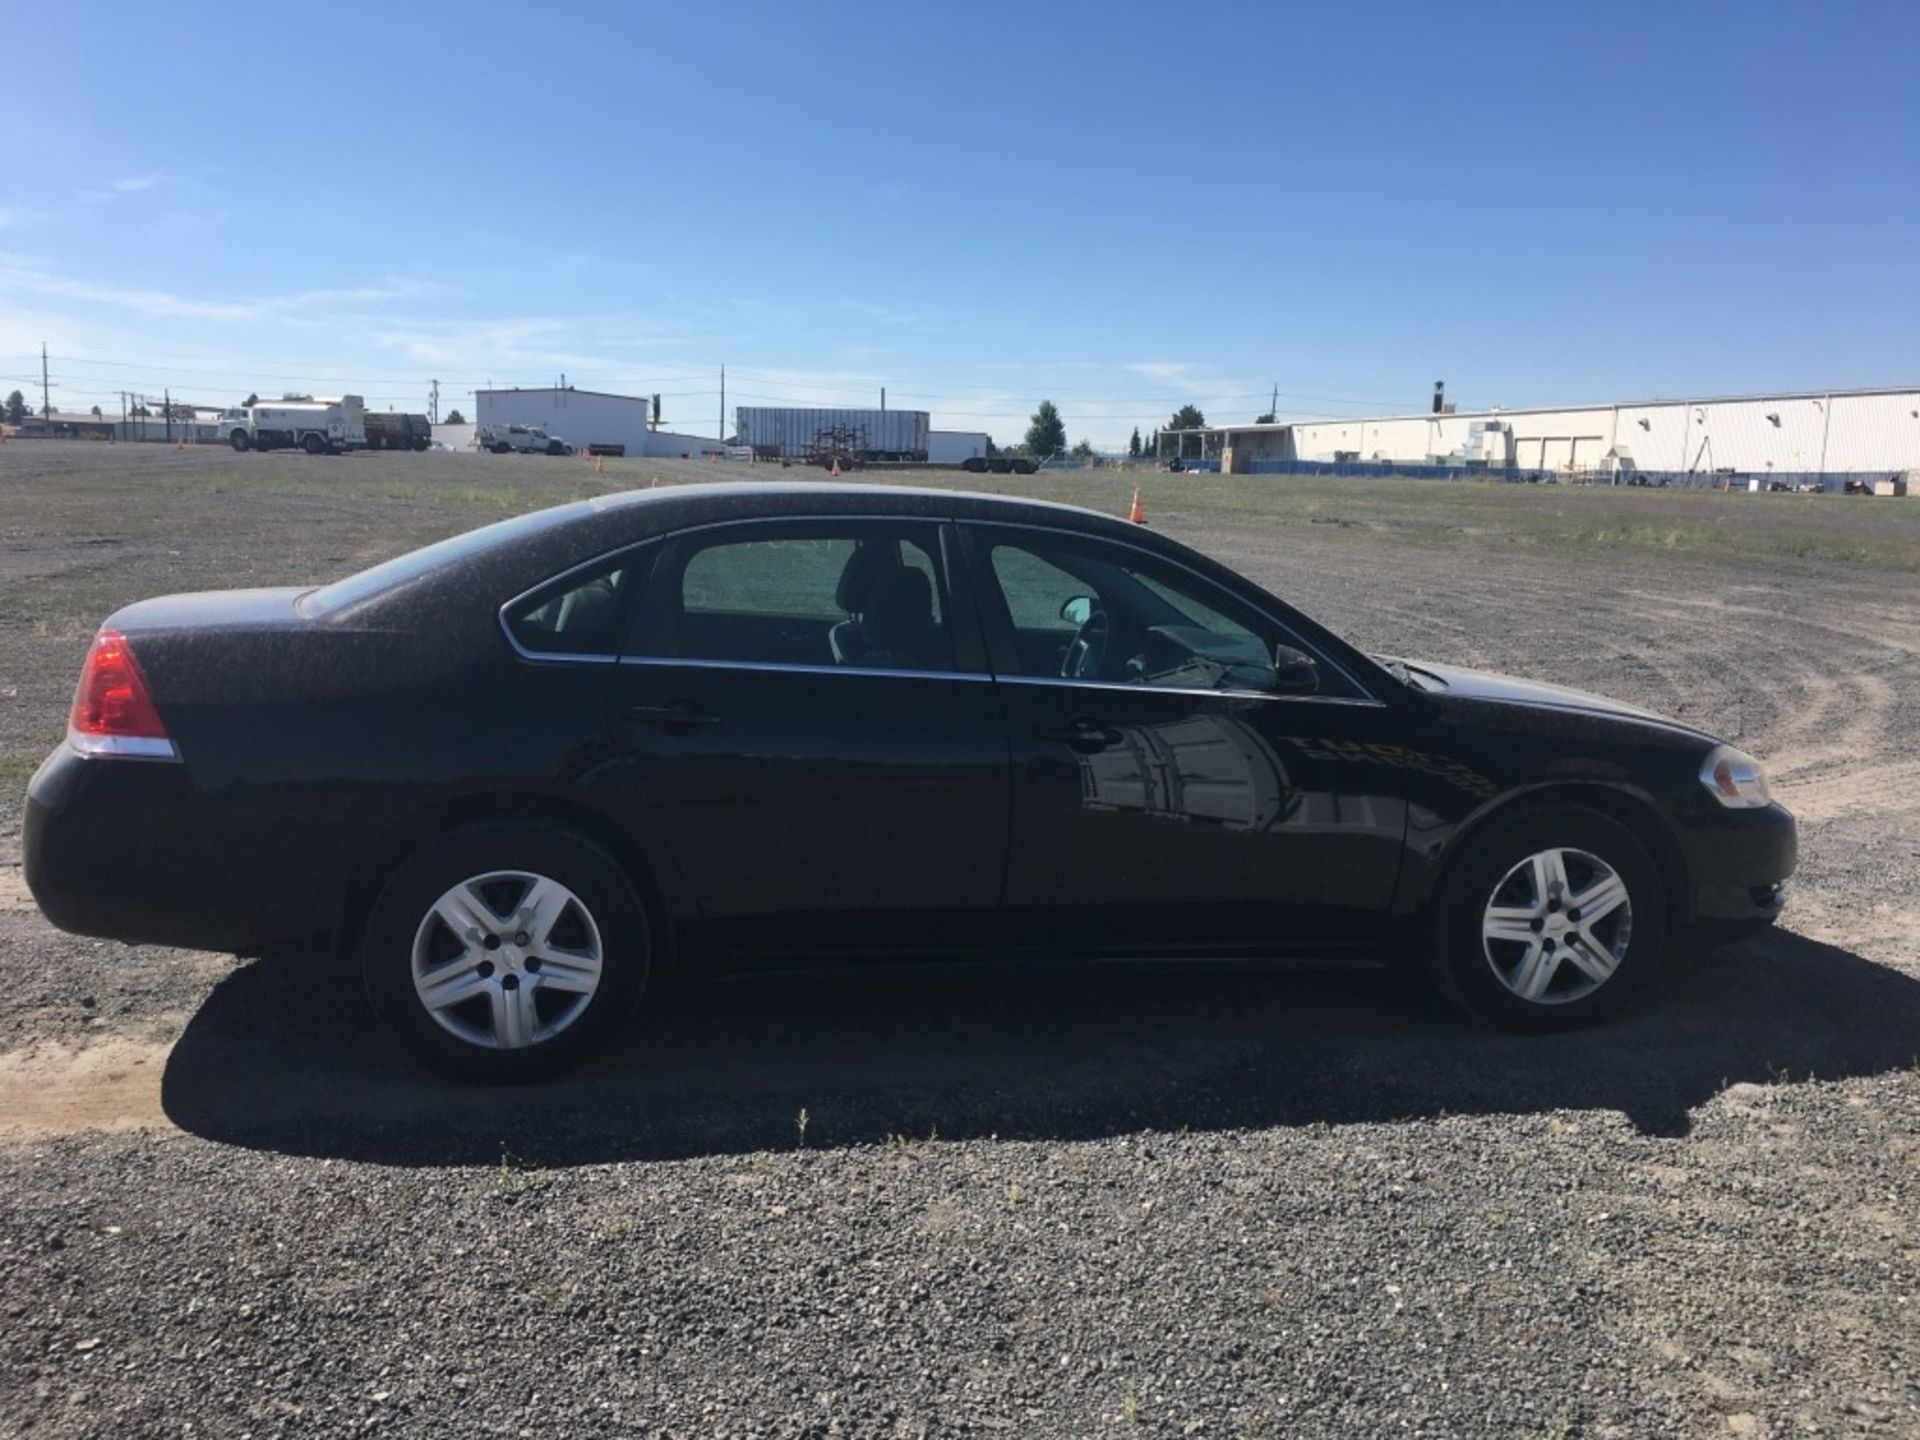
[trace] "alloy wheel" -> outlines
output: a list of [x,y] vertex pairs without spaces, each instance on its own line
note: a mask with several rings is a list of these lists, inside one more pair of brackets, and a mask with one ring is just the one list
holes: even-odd
[[1589,851],[1554,847],[1529,856],[1513,866],[1494,888],[1484,909],[1482,932],[1484,956],[1504,987],[1522,1000],[1543,1005],[1562,1004],[1586,998],[1608,982],[1627,954],[1632,932],[1632,902],[1625,882],[1614,869]]
[[493,1049],[523,1049],[550,1039],[576,1022],[586,1011],[600,984],[604,956],[600,930],[589,910],[572,891],[552,878],[528,871],[506,870],[476,875],[449,888],[420,921],[412,946],[412,977],[417,998],[438,1026],[471,1045]]

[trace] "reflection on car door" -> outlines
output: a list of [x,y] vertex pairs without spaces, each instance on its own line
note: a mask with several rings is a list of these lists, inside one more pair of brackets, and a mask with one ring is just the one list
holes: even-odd
[[[1111,953],[1330,951],[1378,934],[1394,892],[1407,809],[1399,788],[1381,783],[1382,766],[1342,764],[1339,748],[1386,742],[1388,711],[1349,679],[1328,672],[1321,694],[1286,697],[1252,688],[1251,671],[1192,664],[1156,670],[1155,652],[1171,636],[1230,657],[1292,641],[1250,606],[1168,560],[1119,543],[1025,527],[974,526],[967,529],[975,583],[1009,736],[1013,793],[1006,899],[1011,929],[1046,943]],[[1082,597],[1109,611],[1126,650],[1099,676],[1062,675],[1081,628],[1065,617]],[[1197,676],[1221,673],[1221,688],[1200,688]]]
[[979,938],[992,926],[1004,870],[1008,797],[1006,741],[969,604],[953,605],[941,528],[924,522],[813,520],[748,522],[690,532],[667,543],[646,591],[635,635],[615,672],[609,722],[626,755],[642,820],[667,848],[705,923],[742,952],[795,957],[830,949],[837,956],[916,943],[931,934],[955,945]]

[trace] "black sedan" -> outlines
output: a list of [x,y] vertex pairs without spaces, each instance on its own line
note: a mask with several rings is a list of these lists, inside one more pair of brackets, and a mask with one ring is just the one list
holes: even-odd
[[853,966],[1325,960],[1422,965],[1450,998],[1486,1022],[1539,1031],[1587,1022],[1617,1006],[1684,932],[1764,926],[1781,909],[1796,833],[1753,758],[1689,727],[1578,692],[1439,665],[1367,656],[1240,575],[1152,531],[1073,508],[976,495],[872,487],[713,485],[618,495],[526,515],[432,545],[326,587],[234,591],[155,598],[111,615],[86,660],[66,739],[32,779],[25,830],[26,879],[53,923],[87,935],[260,955],[328,936],[391,1032],[415,1054],[476,1079],[549,1074],[607,1037],[669,968],[725,973]]

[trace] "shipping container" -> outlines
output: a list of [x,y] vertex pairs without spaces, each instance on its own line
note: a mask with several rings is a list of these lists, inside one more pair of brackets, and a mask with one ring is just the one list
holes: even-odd
[[786,459],[828,464],[835,459],[846,462],[925,461],[928,457],[929,413],[924,411],[739,407],[736,412],[738,440],[762,459]]

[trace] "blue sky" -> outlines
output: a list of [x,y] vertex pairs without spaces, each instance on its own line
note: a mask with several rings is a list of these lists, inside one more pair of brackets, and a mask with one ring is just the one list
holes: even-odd
[[177,0],[159,25],[118,5],[11,6],[0,108],[0,384],[37,376],[40,341],[53,348],[57,406],[110,405],[126,387],[229,403],[252,389],[359,390],[377,404],[419,408],[432,375],[452,406],[489,381],[662,392],[673,425],[709,434],[718,422],[717,369],[728,364],[730,403],[892,403],[1012,441],[1040,397],[1056,399],[1072,435],[1111,448],[1191,399],[1214,420],[1251,420],[1277,383],[1283,415],[1360,414],[1422,409],[1437,377],[1463,409],[1920,380],[1920,4],[1134,5],[337,4],[309,10]]

